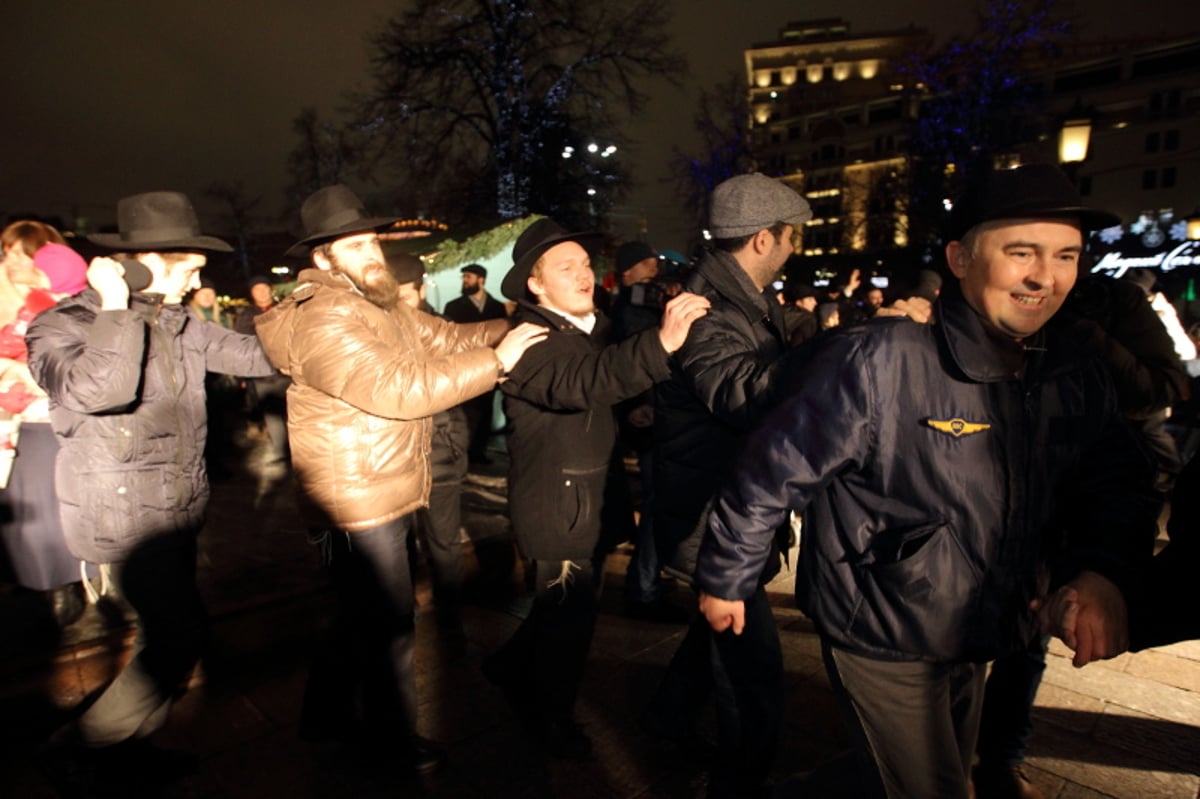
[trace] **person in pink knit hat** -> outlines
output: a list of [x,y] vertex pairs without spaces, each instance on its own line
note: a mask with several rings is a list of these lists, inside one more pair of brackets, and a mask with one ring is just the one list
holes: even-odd
[[[8,479],[0,498],[0,581],[20,585],[33,598],[40,592],[54,622],[63,627],[78,618],[85,608],[80,561],[68,552],[60,521],[54,475],[54,463],[58,447],[49,423],[47,397],[28,371],[25,331],[34,318],[62,298],[77,293],[86,287],[86,262],[68,246],[56,228],[36,220],[20,220],[0,229],[0,362],[0,481]],[[93,577],[97,571],[91,566],[86,573]]]
[[34,266],[48,277],[50,285],[50,292],[58,299],[64,296],[71,296],[78,293],[87,287],[86,273],[87,264],[81,256],[67,245],[49,242],[37,250],[33,258]]

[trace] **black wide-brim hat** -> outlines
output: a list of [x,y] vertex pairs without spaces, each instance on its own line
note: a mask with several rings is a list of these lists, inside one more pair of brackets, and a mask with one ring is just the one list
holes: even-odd
[[548,218],[540,218],[527,227],[518,238],[513,247],[513,266],[503,279],[501,286],[502,295],[511,300],[527,299],[527,283],[532,267],[545,252],[557,244],[573,240],[590,253],[602,242],[602,234],[595,232],[570,233],[557,223]]
[[1078,191],[1068,176],[1053,164],[1028,164],[1011,169],[991,170],[970,181],[960,200],[953,208],[947,233],[947,240],[959,240],[973,227],[984,222],[1006,219],[1077,219],[1084,232],[1120,225],[1120,217],[1112,213],[1084,206]]
[[305,200],[301,208],[301,215],[305,236],[284,253],[288,256],[306,256],[313,246],[345,236],[377,230],[397,222],[397,217],[369,217],[361,201],[350,189],[342,185],[334,185],[317,190]]
[[88,240],[103,247],[138,252],[154,252],[164,250],[194,250],[232,252],[232,247],[221,239],[201,234],[198,218],[187,196],[179,192],[157,191],[128,196],[117,202],[117,220],[118,234],[100,233],[87,236]]

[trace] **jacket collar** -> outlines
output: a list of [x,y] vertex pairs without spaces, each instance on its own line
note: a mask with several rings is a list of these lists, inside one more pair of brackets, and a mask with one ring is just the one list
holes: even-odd
[[[584,335],[592,335],[605,332],[608,323],[606,317],[597,309],[595,326],[590,334],[574,325],[569,319],[549,309],[524,299],[517,300],[518,308],[518,315],[528,321],[545,324],[553,329],[563,332]],[[519,319],[515,321],[519,323],[523,319]],[[532,320],[528,317],[537,317]]]
[[[956,282],[948,282],[935,304],[938,330],[948,352],[959,370],[969,379],[979,382],[1000,382],[1018,379],[1007,367],[977,312],[968,304]],[[1040,332],[1022,342],[1025,352],[1025,382],[1046,379],[1076,366],[1083,344],[1078,330],[1059,312]]]
[[783,322],[782,317],[782,306],[768,301],[762,293],[752,291],[753,285],[733,255],[720,250],[712,250],[697,266],[696,273],[708,283],[710,287],[742,312],[751,323],[769,321],[777,338],[782,339]]

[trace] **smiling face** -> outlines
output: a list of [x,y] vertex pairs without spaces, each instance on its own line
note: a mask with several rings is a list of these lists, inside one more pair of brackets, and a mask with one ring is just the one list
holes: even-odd
[[585,249],[575,241],[566,241],[549,248],[534,267],[527,283],[529,289],[536,297],[539,304],[558,312],[576,316],[585,316],[594,311],[593,297],[595,277],[590,265],[590,259]]
[[1039,331],[1060,308],[1076,281],[1083,239],[1077,222],[1028,219],[1012,219],[982,224],[968,232],[963,241],[950,242],[946,249],[950,270],[959,279],[966,302],[991,326],[1018,341]]

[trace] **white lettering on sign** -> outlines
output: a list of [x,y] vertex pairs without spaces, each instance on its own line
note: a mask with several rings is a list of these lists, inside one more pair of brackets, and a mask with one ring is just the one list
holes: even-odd
[[1165,274],[1179,268],[1190,266],[1200,266],[1200,242],[1190,241],[1180,244],[1168,251],[1162,251],[1149,256],[1135,257],[1124,257],[1121,251],[1109,252],[1099,259],[1092,269],[1092,273],[1105,273],[1114,278],[1120,278],[1131,269],[1144,268],[1155,268]]

